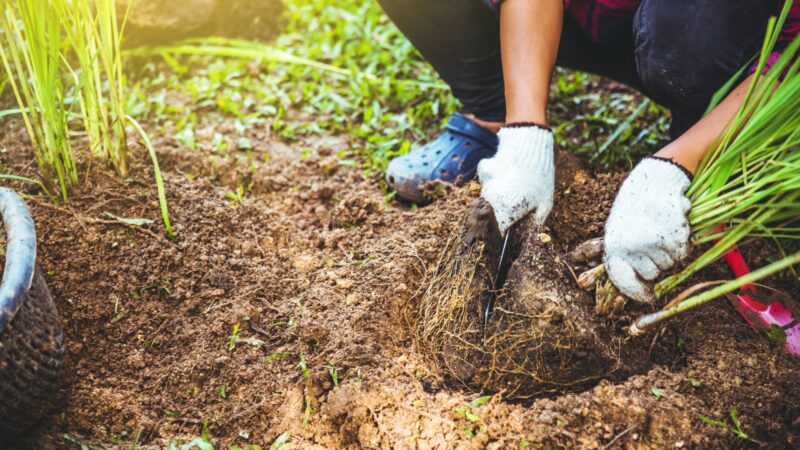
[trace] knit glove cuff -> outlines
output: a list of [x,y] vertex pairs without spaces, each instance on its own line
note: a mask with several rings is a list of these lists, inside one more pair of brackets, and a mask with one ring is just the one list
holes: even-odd
[[498,133],[499,141],[498,151],[494,157],[480,162],[478,169],[478,175],[482,184],[481,195],[493,208],[501,232],[505,232],[511,225],[531,212],[535,213],[536,222],[542,224],[552,208],[555,178],[553,134],[550,130],[536,125],[521,124],[502,128]]
[[654,156],[649,156],[642,159],[640,163],[636,166],[637,171],[632,171],[629,176],[637,176],[646,177],[653,181],[654,185],[668,187],[673,186],[680,190],[680,194],[683,195],[690,185],[693,175],[690,171],[680,164],[670,159]]
[[554,138],[551,130],[537,125],[525,125],[512,125],[501,128],[498,134],[500,144],[496,156],[499,160],[512,162],[519,165],[524,169],[544,165],[554,165]]

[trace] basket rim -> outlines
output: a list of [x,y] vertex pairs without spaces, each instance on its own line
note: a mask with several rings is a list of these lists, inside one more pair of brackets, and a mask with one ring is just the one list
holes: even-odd
[[34,223],[30,213],[25,203],[17,193],[10,189],[0,187],[0,209],[6,232],[6,257],[0,289],[0,333],[2,333],[8,324],[14,317],[21,306],[32,284],[35,269],[36,257],[36,235]]

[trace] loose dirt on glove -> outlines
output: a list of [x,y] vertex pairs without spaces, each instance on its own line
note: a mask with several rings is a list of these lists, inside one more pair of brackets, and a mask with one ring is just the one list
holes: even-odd
[[460,230],[449,238],[419,308],[415,331],[416,344],[432,365],[440,367],[445,379],[472,389],[494,392],[503,391],[507,398],[527,398],[551,392],[582,390],[604,378],[619,378],[646,367],[648,342],[626,336],[623,326],[593,313],[594,299],[577,288],[568,270],[558,257],[551,237],[543,233],[530,216],[519,224],[511,245],[513,262],[505,286],[499,291],[492,317],[487,326],[485,342],[482,318],[482,307],[491,292],[502,240],[490,206],[479,198],[472,206]]

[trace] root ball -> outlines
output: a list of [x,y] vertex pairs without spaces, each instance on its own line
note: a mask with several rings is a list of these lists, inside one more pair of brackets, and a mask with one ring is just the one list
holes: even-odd
[[644,368],[647,344],[627,336],[622,325],[593,314],[594,302],[591,296],[577,288],[554,249],[554,245],[530,219],[518,224],[511,243],[513,263],[505,286],[498,291],[494,310],[484,330],[483,310],[492,291],[502,240],[489,205],[479,199],[472,205],[460,230],[448,239],[429,285],[421,301],[415,326],[415,343],[432,365],[439,367],[445,379],[468,388],[484,391],[503,391],[507,398],[529,398],[547,393],[581,390],[603,378],[619,377]]

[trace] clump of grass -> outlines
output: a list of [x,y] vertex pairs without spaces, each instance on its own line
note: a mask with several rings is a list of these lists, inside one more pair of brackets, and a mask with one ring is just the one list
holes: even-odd
[[65,41],[71,50],[70,55],[78,64],[74,69],[65,61],[69,73],[73,79],[81,116],[93,155],[109,160],[120,175],[127,176],[127,140],[125,130],[125,90],[120,47],[123,29],[119,28],[115,0],[72,0],[71,2],[52,1],[56,12],[64,23]]
[[4,1],[1,22],[4,43],[0,47],[0,59],[7,74],[26,129],[33,145],[41,173],[42,184],[50,194],[60,193],[63,200],[67,199],[69,187],[77,184],[78,178],[67,125],[68,117],[65,102],[65,88],[61,78],[62,53],[60,48],[61,22],[53,3],[33,0]]
[[[115,0],[16,0],[2,3],[3,44],[0,48],[0,57],[17,101],[22,118],[35,151],[41,174],[41,184],[50,197],[58,192],[63,201],[67,201],[69,188],[78,183],[74,152],[70,139],[70,131],[76,131],[68,119],[77,118],[87,136],[91,155],[108,161],[121,176],[128,175],[128,154],[126,125],[130,124],[140,133],[152,160],[163,221],[168,234],[172,235],[163,180],[155,153],[144,130],[127,113],[128,105],[121,49],[123,27],[119,26]],[[77,104],[78,111],[69,110]]]

